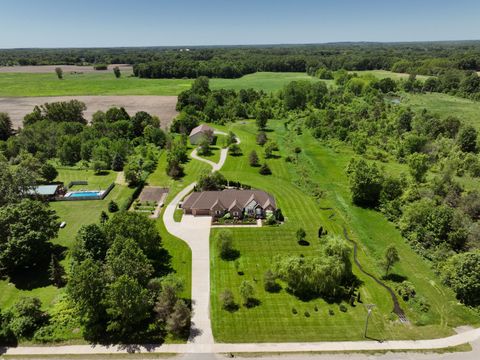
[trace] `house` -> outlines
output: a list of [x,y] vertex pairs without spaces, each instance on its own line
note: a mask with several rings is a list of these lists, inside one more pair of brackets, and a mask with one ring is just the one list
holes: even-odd
[[213,141],[214,133],[214,129],[205,124],[201,124],[203,125],[198,126],[193,129],[192,130],[189,136],[190,142],[193,145],[199,144],[204,137],[208,138],[211,142]]
[[252,217],[257,218],[265,218],[269,212],[273,212],[277,209],[275,199],[269,194],[260,190],[244,190],[229,189],[221,191],[215,191],[193,192],[184,201],[182,207],[185,214],[190,214],[196,216],[211,216],[217,218],[223,217],[224,215],[229,214],[234,218]]
[[56,196],[61,194],[62,186],[63,185],[55,184],[53,185],[40,185],[33,188],[28,192],[29,195],[49,200],[53,200]]

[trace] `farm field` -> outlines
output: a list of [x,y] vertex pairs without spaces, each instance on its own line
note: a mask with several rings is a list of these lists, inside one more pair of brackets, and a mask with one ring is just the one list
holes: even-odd
[[[64,80],[59,80],[54,72],[50,73],[0,73],[0,97],[22,97],[90,95],[152,95],[175,96],[181,92],[189,89],[193,79],[141,79],[136,77],[124,76],[117,80],[111,72],[105,73],[64,74]],[[269,92],[279,90],[290,81],[301,80],[320,81],[303,73],[279,73],[260,72],[244,76],[238,79],[210,79],[211,89],[219,89],[224,88],[238,90],[246,88],[252,88]]]
[[[211,311],[213,332],[217,342],[319,341],[326,340],[362,340],[366,311],[363,304],[371,303],[376,304],[369,327],[369,337],[380,339],[416,339],[438,337],[453,333],[452,327],[467,323],[479,322],[467,308],[458,305],[452,292],[441,284],[426,262],[412,251],[392,224],[386,221],[380,213],[355,207],[351,204],[347,180],[344,174],[345,167],[353,153],[342,145],[332,148],[318,142],[306,133],[295,138],[295,146],[302,147],[301,160],[311,168],[313,178],[326,193],[318,203],[295,184],[301,183],[294,166],[286,162],[285,142],[288,135],[281,121],[270,120],[270,126],[274,131],[267,134],[280,145],[279,158],[267,161],[274,175],[262,176],[248,164],[248,153],[254,148],[259,155],[263,153],[261,148],[255,144],[256,127],[251,122],[246,125],[235,124],[230,127],[242,140],[243,156],[237,158],[229,157],[222,171],[227,179],[239,181],[267,191],[274,195],[286,218],[286,223],[278,227],[231,229],[234,240],[234,246],[240,253],[238,263],[220,260],[214,239],[218,229],[212,230],[211,243]],[[386,246],[392,243],[399,249],[401,260],[391,272],[414,283],[418,293],[427,298],[431,306],[429,313],[419,312],[400,300],[411,324],[402,326],[391,312],[393,305],[388,292],[353,266],[355,275],[363,282],[360,291],[363,303],[352,307],[347,304],[347,312],[339,312],[339,304],[329,304],[321,299],[303,302],[282,290],[278,293],[268,293],[263,288],[263,276],[266,270],[270,269],[275,256],[294,254],[308,256],[320,251],[322,244],[316,236],[319,226],[326,228],[330,234],[343,235],[343,226],[347,229],[349,236],[359,244],[359,259],[366,270],[381,278],[382,272],[378,263]],[[224,290],[229,289],[234,293],[236,301],[240,303],[239,286],[244,279],[254,284],[256,297],[261,305],[250,309],[241,306],[238,311],[231,313],[222,309],[219,297]],[[298,246],[294,233],[300,226],[306,230],[309,246]],[[386,166],[399,168],[395,163]],[[329,315],[329,310],[333,310],[334,315]]]
[[15,128],[22,126],[23,119],[25,115],[32,112],[34,106],[43,104],[49,102],[68,101],[75,99],[85,103],[87,108],[83,115],[89,122],[95,112],[100,110],[105,111],[112,107],[124,107],[130,115],[134,115],[137,111],[145,111],[160,118],[162,128],[167,128],[173,119],[177,114],[176,108],[177,96],[156,96],[150,95],[148,96],[73,96],[39,97],[0,97],[0,112],[5,112],[9,114]]

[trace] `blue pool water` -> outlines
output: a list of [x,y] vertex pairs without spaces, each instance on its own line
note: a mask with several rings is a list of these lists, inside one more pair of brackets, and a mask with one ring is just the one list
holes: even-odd
[[100,192],[94,191],[90,191],[92,192],[72,192],[69,197],[95,197],[100,196]]

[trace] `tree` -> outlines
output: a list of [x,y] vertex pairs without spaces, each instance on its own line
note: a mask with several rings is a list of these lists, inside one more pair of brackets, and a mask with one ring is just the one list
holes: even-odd
[[58,176],[58,172],[54,166],[49,163],[44,163],[46,164],[43,164],[40,170],[41,176],[48,182],[52,182]]
[[114,74],[117,79],[121,77],[121,71],[119,67],[117,66],[116,65],[113,69]]
[[111,200],[108,205],[108,210],[110,213],[114,213],[118,211],[119,209],[118,205],[115,201]]
[[229,146],[233,144],[237,143],[237,138],[235,134],[231,131],[229,131],[227,137],[226,141],[226,145]]
[[64,286],[66,282],[65,277],[65,271],[64,269],[59,262],[57,257],[53,254],[52,253],[49,269],[49,280],[58,288],[62,287]]
[[264,131],[260,131],[257,135],[256,141],[258,145],[263,146],[268,140],[266,133]]
[[[88,225],[83,225],[79,230],[76,236],[75,242],[72,253],[73,258],[77,261],[80,262],[88,258],[98,261],[103,261],[105,257],[110,244],[107,240],[106,235],[103,228],[96,224],[92,224]],[[106,219],[108,220],[108,216],[105,212]]]
[[[0,154],[0,206],[18,202],[23,198],[30,194],[34,189],[36,182],[36,174],[22,166],[11,166],[4,157]],[[1,240],[1,233],[0,238]]]
[[457,141],[460,148],[463,152],[477,152],[477,133],[476,129],[472,126],[466,126],[460,130]]
[[259,130],[264,130],[266,127],[269,117],[270,114],[269,114],[268,110],[263,107],[258,109],[257,108],[256,123]]
[[242,298],[246,307],[250,307],[252,302],[253,299],[254,301],[254,290],[253,286],[249,281],[245,280],[241,283],[239,291]]
[[231,290],[227,289],[220,294],[220,299],[222,303],[222,307],[223,309],[231,312],[237,310],[238,307],[236,303],[235,304],[235,299],[233,294]]
[[385,275],[388,276],[390,270],[393,265],[399,261],[400,261],[400,257],[399,256],[398,251],[394,245],[390,245],[385,251],[384,255],[383,266],[385,270]]
[[180,337],[184,337],[188,336],[189,331],[190,327],[191,315],[191,310],[186,304],[184,300],[180,299],[175,303],[175,305],[172,312],[169,317],[167,321],[167,329],[173,334]]
[[216,191],[224,189],[224,188],[227,183],[226,179],[220,172],[216,171],[213,172],[205,171],[200,176],[197,182],[197,188],[201,191]]
[[416,182],[420,183],[425,181],[425,177],[427,172],[429,168],[429,158],[427,154],[414,153],[409,156],[407,162],[408,160],[409,169],[410,173]]
[[158,319],[163,322],[167,321],[169,316],[173,311],[175,305],[179,298],[179,294],[183,289],[183,284],[174,276],[168,275],[162,279],[160,285],[160,291],[154,306],[154,311]]
[[87,258],[83,261],[79,262],[74,261],[72,264],[67,285],[67,293],[75,308],[78,313],[81,322],[85,327],[86,336],[97,338],[104,338],[105,334],[105,327],[104,323],[106,318],[105,308],[102,303],[107,283],[104,273],[103,265],[100,261],[96,261],[91,258]]
[[380,198],[380,194],[382,189],[383,177],[375,164],[369,165],[362,159],[358,161],[352,159],[348,165],[347,172],[350,182],[350,188],[352,195],[352,201],[357,205],[367,207],[373,207],[377,206]]
[[56,76],[57,74],[58,79],[61,79],[59,80],[63,79],[63,72],[62,68],[58,67],[56,67],[55,70]]
[[217,233],[216,237],[216,241],[218,252],[220,253],[220,257],[224,260],[233,260],[238,257],[238,251],[233,248],[233,241],[231,232],[224,230],[222,230]]
[[272,173],[268,165],[266,164],[268,163],[263,163],[265,164],[262,164],[259,170],[259,173],[262,175],[271,175]]
[[290,290],[297,296],[303,299],[310,298],[313,296],[323,296],[330,299],[342,294],[344,285],[351,283],[353,277],[350,256],[351,249],[342,238],[334,237],[327,237],[321,254],[307,257],[301,257],[294,255],[283,257],[276,257],[274,265],[274,273],[282,280],[286,282]]
[[253,151],[249,154],[249,162],[250,166],[254,167],[258,167],[259,165],[259,159],[257,154],[255,150],[251,150]]
[[126,181],[128,182],[130,186],[134,186],[140,183],[140,182],[142,178],[142,168],[138,161],[129,161],[125,166],[123,170]]
[[138,245],[134,240],[121,237],[117,237],[108,251],[106,258],[106,271],[107,277],[111,280],[116,279],[123,275],[126,275],[135,280],[144,287],[154,272],[154,270],[150,262]]
[[94,171],[95,175],[97,175],[101,174],[105,171],[108,170],[108,166],[106,162],[99,160],[94,160],[92,164],[92,168]]
[[167,167],[166,169],[167,175],[174,179],[178,179],[184,176],[184,170],[179,161],[175,159],[174,159],[167,161]]
[[124,166],[124,159],[123,157],[119,152],[115,153],[112,159],[111,165],[111,169],[114,171],[122,171]]
[[134,212],[117,212],[108,222],[104,227],[107,239],[111,244],[118,237],[122,237],[132,239],[141,249],[150,261],[156,270],[157,270],[169,264],[164,264],[165,259],[164,252],[161,245],[161,238],[158,232],[155,222],[142,214]]
[[272,158],[273,156],[273,152],[277,150],[278,150],[278,148],[277,144],[273,142],[269,142],[265,147],[265,159]]
[[9,327],[17,338],[31,338],[35,332],[37,330],[46,322],[47,318],[46,314],[41,309],[41,301],[35,297],[22,297],[16,302],[6,315],[9,320]]
[[303,228],[299,228],[298,230],[297,228],[296,234],[296,238],[298,242],[304,241],[306,236],[306,233],[304,229]]
[[476,306],[480,305],[480,250],[476,250],[474,251],[457,254],[449,258],[444,264],[442,268],[441,274],[443,282],[451,287],[455,292],[458,299],[464,303],[471,306]]
[[122,340],[127,340],[131,337],[150,315],[151,307],[149,291],[140,284],[137,280],[132,278],[127,275],[122,275],[113,282],[108,285],[102,303],[105,307],[106,312],[108,316],[107,327],[107,331]]
[[38,265],[48,264],[50,258],[52,246],[49,241],[57,236],[59,228],[55,211],[51,210],[46,204],[28,199],[25,199],[15,204],[10,204],[0,208],[0,269],[7,274],[12,274],[19,270],[28,268],[32,268]]
[[277,292],[280,288],[277,282],[276,281],[276,277],[272,271],[271,270],[267,270],[264,275],[264,287],[265,291],[270,292]]
[[108,214],[104,211],[102,211],[100,217],[100,222],[103,226],[109,219],[109,218]]
[[3,112],[0,112],[0,141],[6,141],[9,137],[13,135],[13,131],[12,122],[8,114]]
[[209,138],[205,136],[203,136],[200,141],[198,145],[198,154],[202,156],[207,156],[211,154],[211,150],[210,145],[211,142]]
[[239,145],[237,144],[232,144],[231,146],[230,144],[229,151],[230,155],[234,156],[238,156],[242,155],[242,151]]

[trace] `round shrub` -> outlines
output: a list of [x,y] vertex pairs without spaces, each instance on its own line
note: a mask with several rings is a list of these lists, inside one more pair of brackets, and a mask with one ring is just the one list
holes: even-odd
[[292,308],[292,312],[294,315],[298,314],[298,312],[296,308]]

